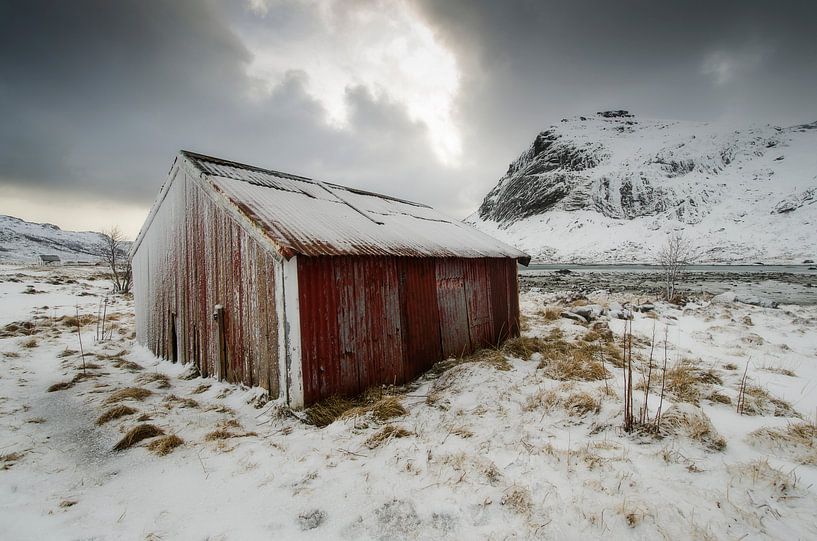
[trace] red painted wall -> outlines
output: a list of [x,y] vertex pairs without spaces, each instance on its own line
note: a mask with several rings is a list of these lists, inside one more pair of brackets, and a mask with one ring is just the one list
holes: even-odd
[[347,256],[339,257],[298,257],[298,279],[305,404],[336,394],[353,394],[382,383],[403,383],[419,375],[444,358],[463,355],[485,346],[497,345],[510,336],[518,335],[519,310],[516,260],[504,258],[473,259]]

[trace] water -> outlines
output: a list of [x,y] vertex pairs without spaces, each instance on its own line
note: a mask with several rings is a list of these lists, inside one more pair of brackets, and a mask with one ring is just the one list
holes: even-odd
[[[817,265],[810,264],[798,265],[690,265],[685,269],[691,273],[709,273],[714,272],[718,273],[753,274],[773,273],[817,275]],[[520,267],[521,272],[530,273],[541,270],[548,271],[567,269],[572,271],[593,272],[636,272],[657,273],[661,272],[661,267],[657,265],[635,264],[532,264],[527,267]]]
[[[817,304],[817,265],[690,265],[687,270],[679,289],[688,292],[717,294],[733,290],[741,296],[754,296],[784,304]],[[546,291],[573,290],[595,290],[602,289],[618,292],[658,293],[662,290],[661,267],[653,265],[617,265],[605,264],[591,265],[569,264],[533,264],[528,267],[520,267],[520,285],[523,290],[537,287]],[[555,272],[568,269],[570,273]]]

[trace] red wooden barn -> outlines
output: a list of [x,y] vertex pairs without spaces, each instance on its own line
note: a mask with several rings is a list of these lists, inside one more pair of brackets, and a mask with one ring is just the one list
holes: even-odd
[[427,206],[369,192],[183,151],[179,154],[132,248],[137,339],[160,357],[197,365],[202,375],[266,388],[272,397],[284,396],[290,405],[298,408],[334,394],[353,394],[377,384],[405,382],[419,375],[439,360],[468,353],[518,334],[517,262],[528,264],[529,256]]

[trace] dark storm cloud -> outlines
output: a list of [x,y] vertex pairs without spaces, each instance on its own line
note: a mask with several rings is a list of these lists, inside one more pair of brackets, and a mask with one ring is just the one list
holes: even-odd
[[342,129],[327,125],[325,108],[306,92],[308,75],[294,70],[269,92],[247,73],[252,57],[240,32],[263,25],[273,44],[310,36],[320,42],[321,24],[304,5],[285,1],[260,19],[242,4],[199,1],[144,1],[0,2],[0,187],[7,185],[147,204],[152,200],[178,148],[185,148],[417,199],[457,213],[473,207],[536,133],[562,117],[610,108],[629,108],[644,116],[705,120],[733,117],[794,123],[817,120],[817,2],[728,2],[582,1],[572,2],[416,1],[419,14],[455,54],[461,75],[455,118],[464,138],[462,168],[441,167],[430,146],[426,125],[410,120],[403,104],[361,85],[345,89],[349,121]]
[[471,149],[481,144],[498,160],[507,161],[529,143],[535,133],[564,116],[591,113],[603,108],[629,108],[644,116],[703,120],[736,117],[751,121],[801,122],[817,119],[817,2],[714,1],[590,1],[558,2],[469,0],[441,2],[418,0],[419,10],[441,39],[456,52],[464,73],[463,87],[468,89],[459,103],[462,116],[466,119],[466,139]]
[[429,155],[425,126],[409,120],[403,107],[362,88],[348,88],[346,94],[350,123],[344,130],[327,126],[324,108],[304,91],[307,75],[293,70],[269,93],[246,74],[251,56],[237,35],[226,25],[227,14],[207,2],[101,2],[9,3],[0,8],[0,109],[0,182],[35,190],[50,189],[147,204],[156,193],[177,149],[185,148],[372,189],[394,191],[406,197],[427,199],[441,179]]

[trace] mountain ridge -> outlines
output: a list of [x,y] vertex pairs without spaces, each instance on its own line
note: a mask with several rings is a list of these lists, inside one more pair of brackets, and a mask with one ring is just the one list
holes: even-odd
[[102,254],[103,236],[100,232],[86,231],[66,231],[53,224],[32,222],[8,215],[0,215],[0,262],[9,263],[25,262],[26,263],[37,262],[40,255],[58,255],[62,261],[95,262],[99,260]]
[[670,233],[681,233],[700,250],[702,262],[716,263],[767,262],[791,263],[814,258],[817,245],[817,122],[786,127],[766,125],[728,126],[702,122],[642,119],[622,109],[566,119],[539,133],[529,147],[513,161],[476,212],[465,220],[484,231],[533,255],[534,261],[588,263],[644,263],[654,261],[654,254]]

